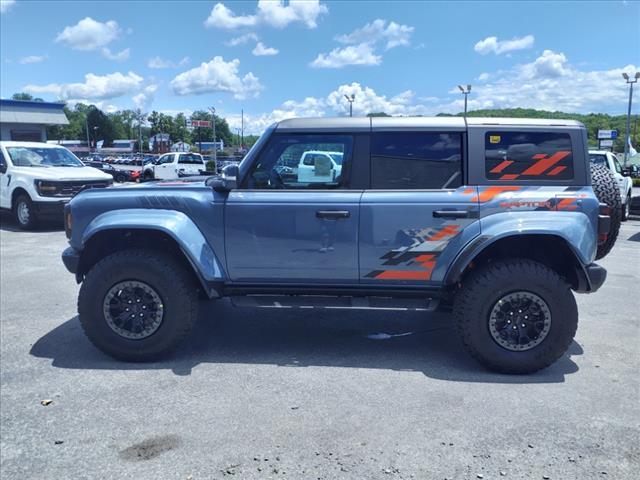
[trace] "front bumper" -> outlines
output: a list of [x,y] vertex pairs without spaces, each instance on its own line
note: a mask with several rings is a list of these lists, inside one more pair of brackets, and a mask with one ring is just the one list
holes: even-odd
[[71,199],[63,199],[65,200],[53,201],[36,201],[32,202],[36,213],[38,217],[42,218],[46,217],[52,219],[58,219],[62,221],[64,218],[64,210],[65,206]]
[[577,271],[578,277],[578,284],[574,291],[580,293],[591,293],[597,291],[602,285],[606,279],[607,273],[606,269],[595,263],[591,263],[582,267],[582,269]]
[[72,273],[77,274],[80,260],[80,252],[72,247],[69,247],[63,251],[62,256],[62,260],[64,264],[68,271]]

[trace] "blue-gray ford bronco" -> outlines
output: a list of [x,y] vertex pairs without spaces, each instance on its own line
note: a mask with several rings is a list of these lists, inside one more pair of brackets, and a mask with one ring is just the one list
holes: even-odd
[[[221,175],[142,184],[134,187],[85,190],[72,199],[65,209],[65,227],[70,245],[61,258],[81,284],[78,303],[79,320],[91,343],[113,357],[127,361],[149,361],[166,354],[186,338],[196,320],[199,300],[230,297],[236,306],[343,308],[448,310],[467,352],[488,368],[505,373],[530,373],[549,366],[564,354],[574,338],[579,317],[573,292],[594,292],[603,284],[607,272],[593,261],[610,251],[614,209],[598,197],[590,168],[585,126],[575,121],[444,117],[430,118],[314,118],[284,120],[268,128],[239,165],[226,165]],[[612,191],[605,184],[603,198]],[[299,176],[301,161],[307,169]]]

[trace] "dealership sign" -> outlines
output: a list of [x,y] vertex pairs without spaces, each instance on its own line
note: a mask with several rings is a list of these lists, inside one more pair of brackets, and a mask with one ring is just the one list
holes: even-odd
[[598,130],[598,134],[597,138],[600,139],[615,139],[617,138],[618,134],[617,130]]

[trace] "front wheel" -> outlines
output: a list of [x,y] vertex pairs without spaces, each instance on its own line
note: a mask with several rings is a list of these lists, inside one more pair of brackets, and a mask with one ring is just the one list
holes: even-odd
[[19,227],[24,230],[32,230],[37,227],[38,221],[33,203],[28,195],[22,194],[17,197],[13,207],[14,218]]
[[630,214],[631,198],[631,194],[629,193],[626,198],[626,202],[622,205],[622,211],[621,220],[626,222],[629,218]]
[[102,259],[87,274],[80,290],[78,305],[80,323],[90,341],[103,352],[117,359],[127,361],[149,361],[162,357],[174,349],[186,338],[196,321],[198,302],[197,287],[189,271],[174,258],[151,250],[136,249],[117,252]]
[[503,373],[520,374],[531,373],[547,367],[564,355],[573,340],[577,328],[578,318],[577,306],[569,286],[556,272],[542,264],[528,259],[510,259],[489,264],[470,273],[462,282],[462,287],[454,297],[453,314],[456,328],[467,351],[477,360],[489,369]]

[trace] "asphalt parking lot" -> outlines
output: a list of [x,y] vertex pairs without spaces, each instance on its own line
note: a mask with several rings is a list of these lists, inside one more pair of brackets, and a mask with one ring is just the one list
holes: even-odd
[[[225,301],[202,305],[200,321],[186,345],[171,360],[148,364],[121,364],[100,353],[87,342],[75,317],[78,286],[58,258],[67,241],[62,231],[51,227],[29,233],[17,231],[6,214],[1,217],[0,355],[1,477],[5,479],[117,478],[154,479],[288,478],[297,479],[367,478],[430,479],[520,478],[533,479],[636,479],[640,465],[640,223],[638,216],[624,224],[613,252],[600,263],[608,269],[608,280],[597,294],[578,296],[580,327],[568,354],[549,369],[530,376],[506,376],[485,371],[465,354],[445,314],[250,310],[235,308]],[[407,334],[383,340],[366,338],[374,333]]]

